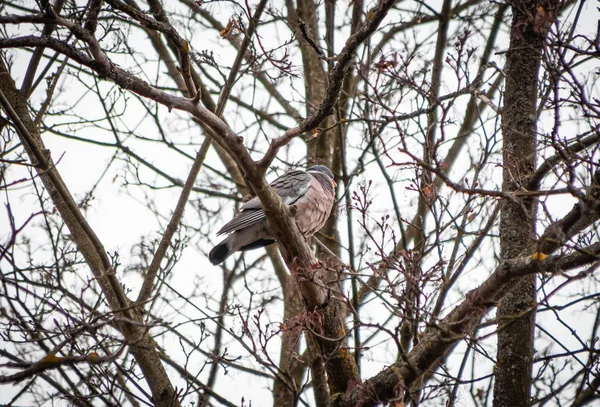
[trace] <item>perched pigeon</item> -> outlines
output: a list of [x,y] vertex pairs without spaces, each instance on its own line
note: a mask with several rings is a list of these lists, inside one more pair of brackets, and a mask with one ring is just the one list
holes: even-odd
[[[309,237],[322,228],[329,216],[335,200],[335,184],[331,170],[325,166],[317,165],[309,168],[306,172],[299,170],[289,171],[272,182],[271,186],[280,197],[285,204],[297,206],[296,223],[300,231],[305,237]],[[213,265],[220,264],[236,251],[245,251],[267,246],[276,242],[273,234],[269,229],[266,218],[258,198],[255,197],[243,204],[239,213],[219,230],[217,235],[230,234],[227,238],[214,247],[209,254],[209,259]]]

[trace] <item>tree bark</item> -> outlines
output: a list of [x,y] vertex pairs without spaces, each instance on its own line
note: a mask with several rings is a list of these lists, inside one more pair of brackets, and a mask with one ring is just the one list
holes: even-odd
[[[512,3],[513,16],[510,45],[507,55],[506,85],[502,118],[503,148],[503,192],[523,190],[536,169],[536,127],[538,87],[538,75],[545,32],[537,14],[544,5],[537,1],[523,0]],[[533,344],[535,321],[536,275],[530,275],[517,282],[501,300],[498,307],[498,329],[497,362],[495,369],[494,407],[512,407],[529,406],[533,357],[534,349]],[[520,200],[504,200],[501,209],[500,240],[502,260],[515,259],[524,249],[533,246],[535,239],[536,201],[533,197]]]
[[[296,405],[302,378],[297,372],[303,373],[302,362],[298,353],[299,349],[299,337],[300,331],[292,326],[286,326],[282,331],[281,340],[281,348],[279,363],[279,375],[275,378],[273,390],[273,406],[292,407]],[[284,324],[294,324],[293,319],[302,313],[304,309],[300,293],[297,289],[295,282],[291,276],[283,276],[282,282],[282,286],[284,297]],[[281,268],[286,268],[282,263]]]

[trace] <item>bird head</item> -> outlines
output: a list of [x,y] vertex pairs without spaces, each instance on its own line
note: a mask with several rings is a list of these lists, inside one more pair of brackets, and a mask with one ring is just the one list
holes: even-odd
[[334,176],[332,172],[328,167],[321,165],[316,165],[307,169],[307,172],[316,172],[323,173],[327,175],[332,179],[334,179]]
[[[309,173],[322,173],[334,180],[334,175],[333,174],[331,170],[327,167],[322,165],[314,165],[316,166],[312,166],[306,170]],[[334,182],[333,180],[334,185],[338,185]]]

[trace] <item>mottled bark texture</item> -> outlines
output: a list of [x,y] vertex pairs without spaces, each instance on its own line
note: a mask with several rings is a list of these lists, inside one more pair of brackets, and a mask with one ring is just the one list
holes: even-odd
[[[319,50],[321,36],[318,23],[319,19],[326,16],[318,16],[318,3],[312,0],[286,1],[288,13],[288,21],[296,36],[302,55],[307,117],[315,113],[321,102],[327,98],[328,77],[323,60],[323,51]],[[346,357],[351,354],[342,341],[312,338],[313,352],[308,352],[311,369],[315,399],[318,404],[327,404],[329,396],[324,375],[318,373],[323,370],[324,358],[328,368],[328,377],[332,392],[346,391],[348,377],[360,380],[356,364]],[[317,164],[326,165],[337,175],[342,174],[339,129],[335,126],[335,115],[327,115],[315,131],[307,133],[305,137],[307,144],[307,160],[309,166]],[[338,209],[334,208],[334,214],[330,216],[319,237],[331,252],[339,257],[341,253],[335,213]],[[346,332],[342,322],[318,316],[326,326],[323,333],[325,338],[344,338]],[[335,292],[339,291],[336,272],[327,268],[325,278]],[[277,387],[287,394],[285,404],[283,396],[280,400],[278,394],[275,390],[275,406],[290,405],[290,390]],[[336,304],[329,304],[324,311],[323,316],[335,315],[339,318]],[[288,341],[297,341],[292,337],[283,334],[282,350],[296,345]],[[316,254],[323,260],[328,259],[329,255],[316,246]],[[295,316],[286,312],[286,321]],[[328,26],[325,33],[333,35]],[[327,50],[331,53],[335,52],[331,49]]]
[[[302,56],[306,104],[306,115],[308,116],[314,113],[320,104],[327,96],[328,74],[325,70],[323,58],[317,49],[321,36],[318,26],[318,20],[324,16],[318,16],[318,3],[312,0],[298,0],[295,10],[290,2],[288,6],[288,17],[300,46]],[[329,167],[336,174],[341,174],[341,156],[338,133],[333,115],[328,115],[320,124],[318,129],[314,132],[309,133],[305,136],[307,143],[307,158],[308,166],[320,164]],[[328,220],[321,233],[329,238],[323,240],[330,251],[340,256],[339,238],[336,226],[335,216],[331,216]],[[316,253],[320,253],[319,248]]]
[[[513,16],[510,45],[507,55],[506,84],[502,117],[503,151],[503,192],[522,190],[535,170],[536,160],[536,114],[538,91],[538,75],[545,32],[536,22],[536,15],[545,5],[537,1],[526,0],[512,2]],[[518,281],[502,299],[498,306],[498,329],[497,362],[495,370],[494,399],[493,406],[498,407],[512,407],[529,406],[533,355],[533,342],[535,318],[535,275],[530,275]],[[536,198],[518,200],[505,200],[502,205],[500,231],[501,256],[503,260],[515,258],[535,242]]]
[[284,299],[284,320],[286,323],[282,330],[281,341],[281,354],[279,362],[279,375],[275,378],[273,390],[273,406],[296,406],[300,392],[304,361],[301,359],[299,353],[300,331],[293,326],[294,318],[301,314],[304,308],[301,297],[294,280],[291,276],[287,275],[281,277]]

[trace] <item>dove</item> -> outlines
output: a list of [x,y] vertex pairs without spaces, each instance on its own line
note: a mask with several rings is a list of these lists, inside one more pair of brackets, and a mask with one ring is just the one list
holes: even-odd
[[[323,227],[331,212],[335,201],[335,183],[333,174],[327,166],[315,165],[305,171],[299,170],[293,170],[285,173],[270,184],[285,204],[296,206],[295,220],[300,232],[307,238],[313,235]],[[220,264],[235,252],[251,250],[267,246],[276,242],[275,238],[269,227],[259,199],[255,197],[242,205],[239,212],[217,232],[217,236],[228,234],[230,235],[214,247],[209,254],[209,260],[214,265]]]

